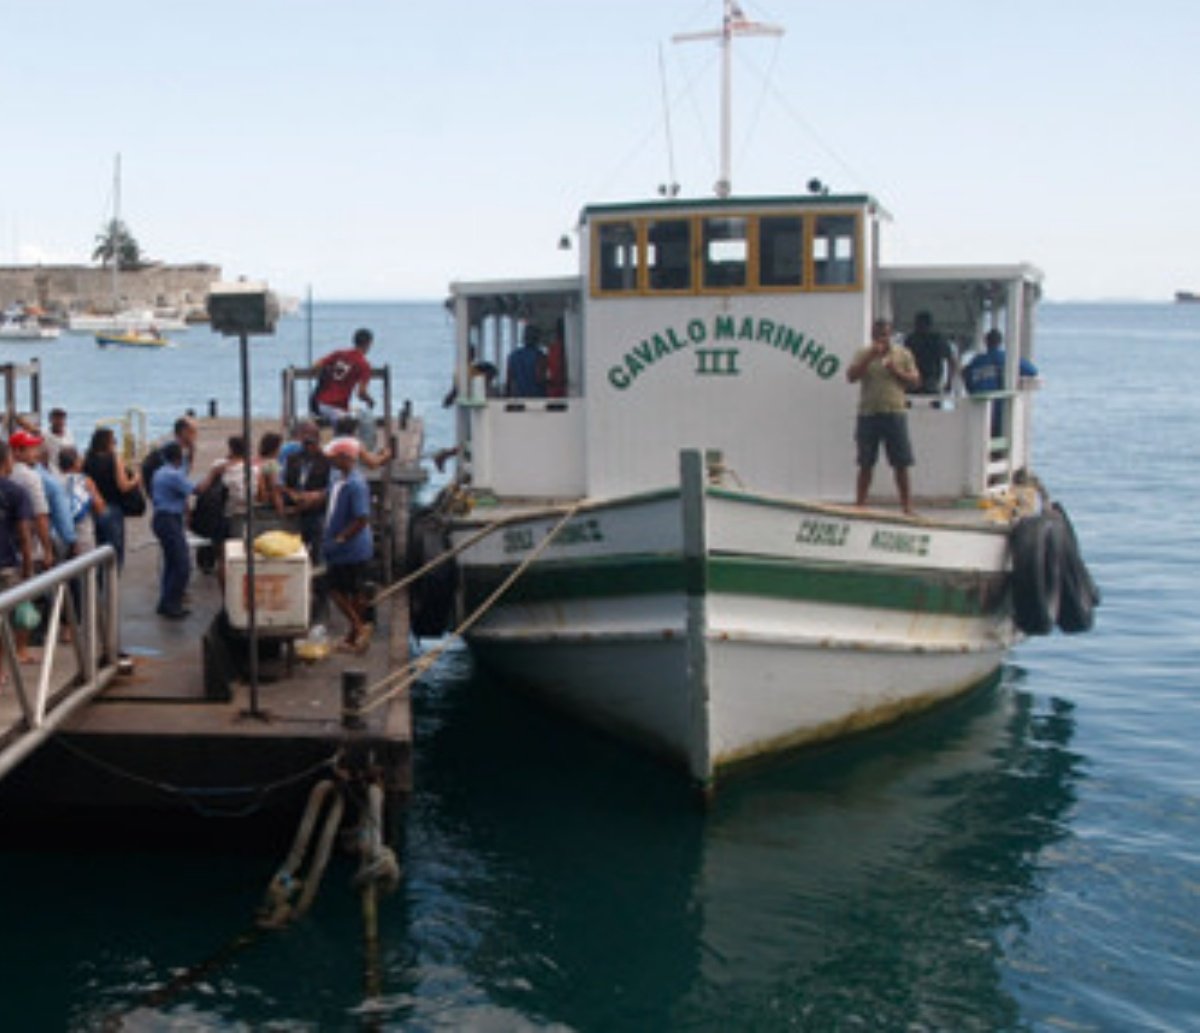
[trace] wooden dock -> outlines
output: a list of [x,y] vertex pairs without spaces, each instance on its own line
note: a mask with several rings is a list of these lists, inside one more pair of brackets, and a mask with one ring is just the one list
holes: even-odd
[[[60,731],[0,783],[0,808],[38,809],[49,806],[85,811],[114,809],[233,815],[283,809],[293,816],[314,781],[333,772],[369,774],[394,794],[405,794],[411,786],[412,729],[408,695],[405,690],[362,716],[364,728],[346,727],[341,682],[346,671],[362,671],[367,686],[375,686],[408,661],[407,593],[401,592],[377,608],[375,633],[364,655],[333,652],[325,659],[307,663],[265,633],[260,641],[257,704],[254,708],[245,676],[246,644],[236,636],[227,652],[231,674],[214,691],[212,661],[205,663],[205,641],[223,608],[216,574],[192,570],[186,620],[170,621],[156,615],[160,553],[148,516],[127,520],[126,564],[121,580],[120,647],[133,661],[132,673],[120,675],[65,723]],[[393,541],[404,543],[412,494],[423,476],[420,470],[421,426],[414,421],[394,432],[395,456],[391,466]],[[240,420],[202,419],[195,473],[201,474],[224,453],[227,436],[241,431]],[[0,728],[20,725],[11,692],[0,694]],[[343,633],[341,616],[329,607],[329,642],[334,645]],[[278,427],[278,421],[256,421],[253,436]]]

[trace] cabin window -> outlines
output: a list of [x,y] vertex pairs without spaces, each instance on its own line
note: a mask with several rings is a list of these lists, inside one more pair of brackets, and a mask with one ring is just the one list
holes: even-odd
[[745,287],[747,280],[747,259],[748,255],[747,222],[746,218],[708,218],[703,221],[703,284],[705,288],[730,288]]
[[849,286],[857,283],[858,243],[857,218],[853,215],[822,215],[815,218],[812,243],[813,281],[816,286]]
[[803,219],[798,216],[762,217],[759,221],[758,260],[760,285],[766,287],[800,287],[803,282]]
[[648,269],[648,284],[651,290],[689,290],[692,285],[691,261],[692,257],[692,224],[688,219],[673,219],[649,222],[647,232],[646,262]]
[[632,291],[637,288],[638,251],[636,225],[632,222],[613,222],[598,225],[598,277],[601,290],[613,292]]

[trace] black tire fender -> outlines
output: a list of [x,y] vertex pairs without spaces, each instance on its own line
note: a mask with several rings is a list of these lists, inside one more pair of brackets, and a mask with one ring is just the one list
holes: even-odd
[[1051,509],[1051,516],[1059,524],[1062,540],[1061,593],[1057,624],[1064,633],[1073,634],[1089,631],[1093,627],[1095,618],[1094,611],[1100,600],[1100,591],[1083,560],[1074,528],[1065,510],[1055,502]]
[[1062,577],[1062,526],[1058,520],[1046,514],[1020,519],[1010,534],[1012,606],[1014,621],[1019,630],[1028,635],[1043,635],[1052,632],[1059,615]]

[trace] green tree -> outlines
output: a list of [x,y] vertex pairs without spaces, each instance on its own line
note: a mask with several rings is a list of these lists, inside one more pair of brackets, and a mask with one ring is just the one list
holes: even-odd
[[116,259],[119,270],[134,270],[141,268],[143,264],[140,247],[124,222],[117,219],[109,221],[102,231],[96,236],[96,244],[92,256],[93,261],[97,261],[106,267]]

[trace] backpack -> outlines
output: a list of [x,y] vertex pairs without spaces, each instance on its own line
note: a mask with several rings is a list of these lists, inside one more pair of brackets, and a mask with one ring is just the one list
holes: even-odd
[[219,541],[225,537],[225,507],[228,490],[222,477],[217,477],[205,490],[197,495],[190,519],[190,526],[193,533],[201,537]]
[[92,513],[92,500],[82,474],[70,474],[66,479],[66,486],[72,521],[77,524]]
[[152,449],[144,458],[141,465],[141,482],[143,490],[148,496],[151,490],[154,474],[165,462],[161,445]]

